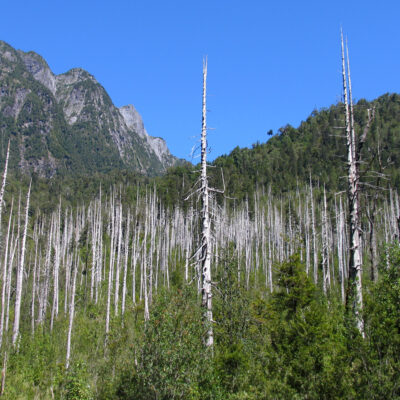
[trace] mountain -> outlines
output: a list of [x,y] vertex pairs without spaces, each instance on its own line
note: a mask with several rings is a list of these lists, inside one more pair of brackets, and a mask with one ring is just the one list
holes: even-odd
[[[314,112],[296,128],[286,125],[267,141],[218,157],[208,171],[210,187],[227,190],[210,203],[211,223],[212,310],[214,341],[212,352],[203,345],[211,324],[205,325],[204,309],[199,291],[202,242],[202,205],[195,192],[197,178],[193,166],[181,165],[168,169],[166,174],[152,178],[127,170],[136,161],[127,154],[138,143],[161,160],[165,153],[164,141],[147,136],[142,120],[132,105],[116,109],[102,87],[87,72],[77,69],[55,77],[37,54],[7,51],[2,59],[1,119],[0,152],[4,152],[8,136],[12,139],[13,160],[25,170],[32,168],[54,179],[45,179],[33,173],[31,195],[27,195],[30,177],[15,173],[7,182],[2,216],[0,250],[3,302],[0,329],[0,362],[3,367],[2,387],[4,399],[207,399],[219,400],[300,399],[400,399],[400,255],[398,222],[400,174],[400,95],[390,93],[370,102],[361,99],[355,106],[355,128],[358,135],[365,129],[368,109],[375,108],[375,118],[362,151],[362,182],[360,210],[362,235],[365,339],[357,329],[348,296],[347,263],[350,255],[346,185],[346,154],[342,103]],[[81,176],[61,172],[80,168],[98,172]],[[102,166],[119,168],[102,175]]]
[[55,75],[41,56],[33,52],[24,52],[13,48],[5,42],[0,41],[0,159],[4,160],[6,146],[9,137],[11,141],[11,166],[25,172],[32,171],[43,177],[52,177],[57,173],[74,172],[85,173],[108,172],[114,169],[124,169],[152,176],[163,173],[169,167],[182,162],[170,154],[164,139],[149,136],[145,129],[141,117],[133,105],[117,108],[99,82],[88,72],[79,68],[74,68],[63,74]]
[[[281,128],[266,141],[253,144],[251,148],[236,148],[229,154],[217,157],[213,162],[213,168],[208,169],[210,187],[225,189],[225,195],[240,200],[248,198],[258,189],[270,189],[275,193],[294,191],[310,182],[310,175],[315,185],[325,185],[328,190],[338,192],[347,190],[347,160],[346,139],[344,135],[344,105],[340,103],[314,111],[297,127],[287,125]],[[367,110],[375,108],[375,116],[362,151],[361,175],[362,183],[365,189],[379,186],[385,189],[389,187],[400,189],[400,94],[390,93],[383,95],[372,101],[361,99],[355,104],[355,127],[358,137],[362,133],[367,121]],[[183,192],[189,192],[196,179],[189,166],[179,166],[171,169],[158,181],[166,203],[175,205]]]
[[[330,107],[314,111],[297,127],[287,125],[279,129],[277,133],[264,143],[257,142],[250,148],[236,148],[228,155],[219,157],[214,161],[215,171],[223,169],[226,187],[241,197],[259,187],[266,187],[270,186],[278,191],[294,190],[303,183],[309,182],[310,176],[334,190],[345,190],[347,186],[347,153],[344,126],[344,105],[339,103]],[[383,173],[387,176],[380,183],[389,182],[392,187],[400,188],[400,94],[393,93],[383,95],[371,102],[361,98],[354,106],[356,135],[360,137],[367,123],[367,109],[375,109],[375,117],[368,133],[366,142],[362,149],[361,166],[362,182],[375,186],[379,173]]]

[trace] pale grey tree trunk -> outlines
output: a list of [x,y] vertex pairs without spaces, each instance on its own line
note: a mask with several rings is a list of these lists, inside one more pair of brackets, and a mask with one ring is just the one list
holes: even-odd
[[38,241],[39,243],[38,222],[35,226],[34,232],[35,252],[35,256],[33,273],[32,284],[32,290],[31,311],[31,329],[32,335],[34,334],[35,330],[35,305],[36,283],[37,266],[38,262]]
[[359,183],[358,168],[356,154],[356,145],[353,110],[353,106],[351,96],[351,85],[349,65],[349,61],[347,57],[350,101],[350,111],[348,99],[346,71],[343,38],[343,34],[341,34],[342,60],[342,67],[343,87],[345,107],[345,114],[348,162],[348,192],[349,214],[350,244],[349,265],[349,278],[348,282],[349,286],[348,300],[355,316],[357,327],[361,335],[364,337],[364,323],[362,315],[363,308],[362,285],[362,264],[361,245],[359,213]]
[[3,367],[1,373],[1,384],[0,395],[1,397],[4,393],[5,387],[5,383],[7,367],[7,352],[4,353]]
[[1,305],[0,328],[0,348],[1,348],[3,340],[4,323],[5,311],[6,304],[5,303],[5,299],[8,279],[8,253],[10,236],[11,224],[12,220],[13,204],[14,200],[12,199],[10,211],[8,227],[6,240],[5,244],[4,261],[3,267],[2,286]]
[[148,234],[149,216],[146,216],[145,219],[144,243],[143,247],[143,251],[142,268],[143,268],[142,277],[144,297],[144,319],[146,322],[150,319],[149,308],[148,286],[147,265],[148,261],[147,256],[147,236]]
[[111,297],[112,286],[113,280],[114,258],[115,236],[115,220],[114,216],[115,212],[114,205],[114,196],[112,193],[111,197],[110,208],[111,220],[110,225],[111,223],[111,229],[110,236],[111,234],[110,254],[108,280],[107,300],[106,311],[106,323],[105,332],[107,336],[109,334],[110,326],[110,319]]
[[324,186],[324,193],[322,213],[322,258],[323,280],[323,290],[326,295],[329,285],[330,280],[329,269],[329,241],[328,234],[329,236],[328,218],[327,211],[326,192]]
[[48,233],[48,237],[46,253],[44,269],[44,281],[41,285],[39,305],[38,320],[39,323],[43,323],[46,315],[48,294],[49,290],[50,268],[52,247],[53,229],[53,224],[51,221],[50,226],[50,232]]
[[212,323],[213,323],[212,300],[211,262],[211,232],[209,208],[209,191],[207,175],[207,163],[206,159],[207,155],[207,143],[206,104],[206,92],[207,70],[207,59],[205,59],[203,63],[203,95],[202,118],[201,151],[201,189],[202,211],[202,231],[201,244],[202,248],[201,253],[202,287],[202,304],[205,310],[205,315],[207,324],[206,345],[209,347],[213,346],[214,339]]
[[70,368],[69,367],[71,350],[71,341],[73,324],[75,309],[75,302],[76,282],[78,266],[77,263],[78,263],[77,256],[75,256],[72,287],[71,297],[69,311],[69,321],[67,341],[66,356],[66,369]]
[[68,296],[69,292],[71,271],[72,259],[72,255],[68,248],[71,245],[73,229],[72,210],[69,214],[67,210],[65,211],[64,234],[64,240],[63,238],[65,255],[63,263],[65,267],[65,276],[64,299],[64,313],[66,316],[68,309]]
[[317,238],[315,218],[314,202],[312,186],[311,175],[310,176],[310,191],[311,213],[311,226],[312,230],[313,246],[313,269],[314,283],[317,284],[318,280],[318,259]]
[[15,347],[19,334],[20,314],[21,307],[22,293],[22,288],[24,269],[25,256],[26,244],[27,230],[29,219],[29,207],[30,201],[31,181],[28,189],[26,206],[25,213],[25,222],[23,235],[22,242],[21,255],[20,259],[17,273],[16,292],[14,314],[14,322],[12,339],[12,343]]
[[54,242],[55,246],[54,262],[53,277],[53,303],[51,315],[51,319],[50,330],[52,331],[54,323],[54,319],[58,317],[59,303],[59,271],[61,255],[60,231],[61,227],[61,198],[60,201],[57,218],[55,218]]
[[[7,280],[6,290],[7,294],[6,308],[5,323],[5,331],[8,332],[9,324],[10,303],[11,293],[12,274],[14,262],[14,259],[19,240],[19,226],[17,229],[17,236],[15,236],[15,221],[13,221],[12,233],[11,238],[11,248],[10,255],[8,263]],[[17,220],[18,220],[17,224],[19,225],[20,203],[20,197],[19,199],[19,203]]]
[[126,233],[124,245],[124,263],[123,280],[122,297],[121,314],[124,315],[125,311],[125,307],[127,288],[127,281],[128,261],[129,251],[130,229],[130,224],[131,222],[130,211],[128,208],[128,213],[126,223]]
[[[1,233],[2,225],[1,227],[2,215],[3,205],[5,189],[7,176],[8,167],[9,155],[10,145],[10,141],[9,139],[7,150],[5,165],[3,174],[3,178],[1,187],[0,192],[0,231]],[[1,238],[1,234],[0,236]]]

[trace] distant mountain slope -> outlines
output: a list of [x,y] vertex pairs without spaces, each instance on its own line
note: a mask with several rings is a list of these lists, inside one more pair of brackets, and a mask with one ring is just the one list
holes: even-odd
[[[308,181],[310,174],[316,179],[333,189],[346,189],[347,150],[344,134],[344,113],[342,103],[319,111],[315,111],[297,128],[287,125],[265,143],[254,144],[252,149],[244,148],[236,148],[228,155],[217,158],[213,164],[224,169],[226,184],[232,191],[242,195],[256,186],[271,186],[283,191],[295,189],[298,183]],[[362,182],[368,184],[376,184],[376,172],[384,172],[388,178],[380,183],[389,182],[392,186],[400,187],[400,94],[386,94],[371,102],[360,100],[355,106],[356,132],[361,133],[367,121],[367,109],[375,107],[375,118],[362,151]]]
[[[309,181],[311,173],[314,184],[318,181],[334,191],[346,190],[347,159],[346,142],[344,135],[344,105],[340,103],[326,109],[316,110],[297,128],[288,125],[282,128],[266,142],[253,144],[252,148],[236,148],[228,155],[217,157],[213,163],[216,168],[209,168],[211,186],[221,188],[225,185],[227,194],[238,199],[249,197],[256,187],[268,189],[269,187],[276,192],[293,190]],[[362,152],[362,182],[365,186],[372,185],[389,186],[400,188],[400,94],[386,94],[371,102],[360,100],[355,106],[355,114],[356,132],[361,133],[366,123],[368,108],[375,107],[375,117]],[[179,193],[184,182],[187,191],[195,178],[186,167],[171,170],[163,180],[168,198],[174,193]],[[387,176],[377,181],[378,172],[382,172]],[[221,169],[223,171],[224,183],[222,179]]]
[[69,171],[84,173],[105,172],[115,169],[125,169],[149,175],[155,175],[165,172],[167,168],[180,162],[177,158],[171,155],[163,139],[149,136],[145,129],[141,118],[133,106],[115,107],[103,87],[87,71],[77,68],[60,75],[54,75],[44,59],[34,52],[26,53],[15,49],[0,40],[0,159],[3,160],[7,141],[11,137],[11,166],[20,168],[24,171],[33,171],[42,176],[48,177]]

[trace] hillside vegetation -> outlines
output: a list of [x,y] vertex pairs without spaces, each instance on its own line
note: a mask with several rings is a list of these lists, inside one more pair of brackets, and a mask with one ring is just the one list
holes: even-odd
[[[3,365],[4,399],[238,399],[400,399],[400,308],[399,187],[400,95],[384,95],[373,102],[359,101],[356,107],[357,131],[364,130],[367,108],[375,106],[376,114],[362,157],[362,238],[364,305],[363,314],[365,338],[360,334],[346,305],[348,274],[348,218],[346,184],[345,140],[343,136],[343,104],[315,112],[297,128],[287,126],[267,141],[216,159],[210,171],[210,187],[225,188],[225,196],[217,192],[211,197],[212,223],[212,263],[214,347],[210,349],[203,344],[207,328],[201,306],[199,256],[201,244],[201,207],[196,192],[185,201],[198,179],[197,167],[181,166],[170,169],[164,177],[152,178],[116,169],[107,173],[56,176],[46,180],[33,173],[29,208],[27,196],[30,177],[14,169],[9,176],[1,222],[0,281],[0,352]],[[17,335],[15,331],[18,292],[22,306]],[[25,225],[27,229],[25,254],[23,248]],[[21,276],[21,290],[16,290]]]

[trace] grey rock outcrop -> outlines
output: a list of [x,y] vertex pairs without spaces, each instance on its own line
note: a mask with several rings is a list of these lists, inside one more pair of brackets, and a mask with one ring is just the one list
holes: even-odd
[[104,172],[117,168],[123,168],[149,175],[161,174],[169,167],[181,161],[171,155],[164,140],[147,134],[141,116],[132,105],[116,108],[105,90],[89,72],[79,68],[74,68],[63,74],[55,75],[41,56],[35,53],[16,50],[4,42],[0,42],[0,122],[4,133],[11,138],[18,150],[14,155],[14,163],[24,170],[32,170],[43,176],[53,176],[58,170],[69,169],[84,172]]
[[154,153],[157,157],[161,164],[165,167],[169,167],[174,164],[174,160],[166,144],[165,140],[159,137],[155,137],[148,135],[141,117],[133,105],[129,105],[118,108],[123,118],[128,129],[134,130],[140,137],[144,139],[149,149],[149,151]]

